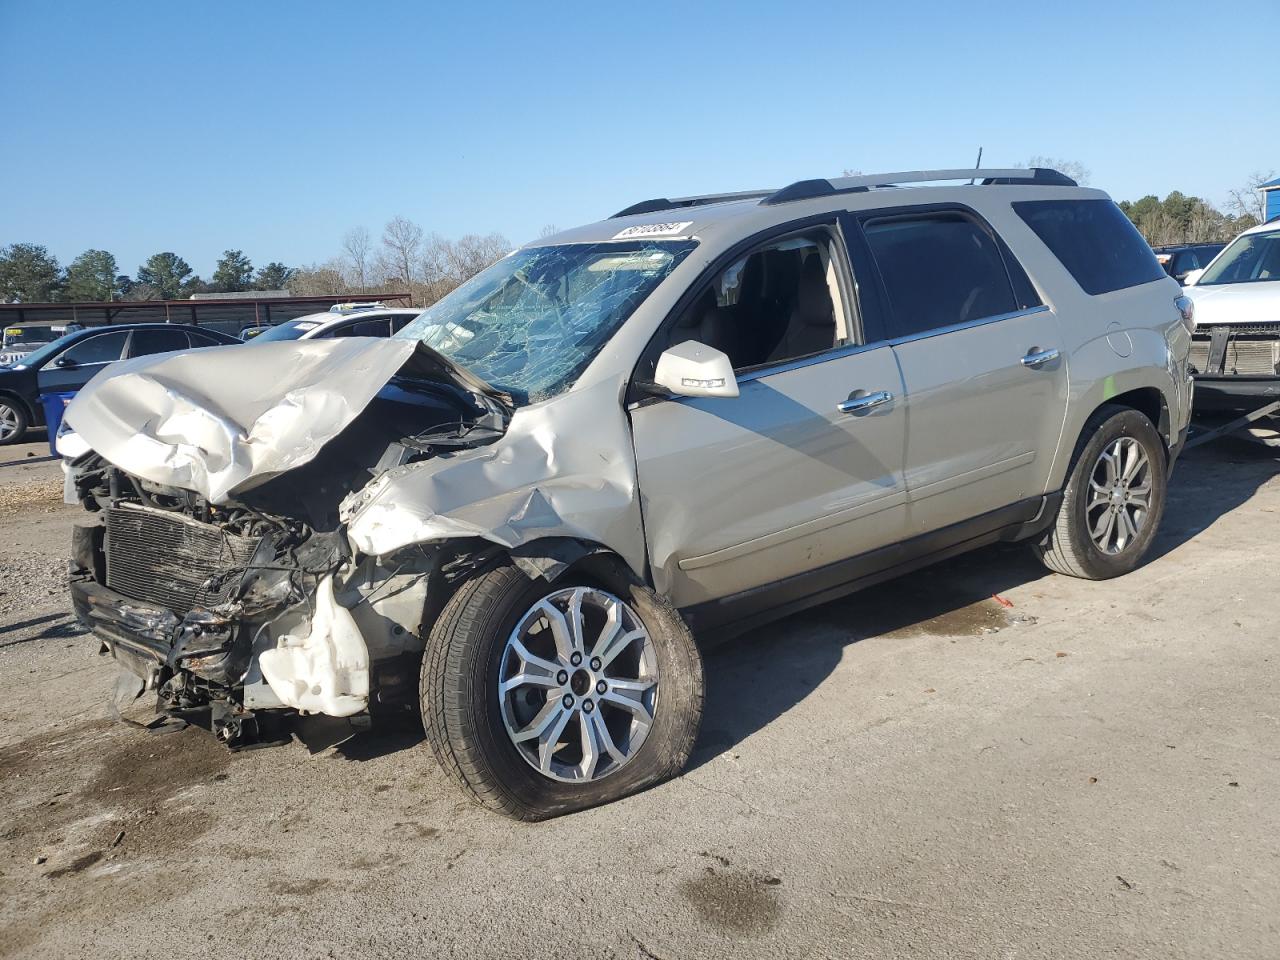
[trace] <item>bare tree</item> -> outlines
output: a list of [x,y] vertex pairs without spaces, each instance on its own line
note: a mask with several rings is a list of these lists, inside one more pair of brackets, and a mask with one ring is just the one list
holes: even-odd
[[424,235],[422,228],[415,223],[401,216],[396,216],[386,224],[382,235],[383,255],[383,280],[394,278],[406,284],[414,304],[418,303],[420,290],[415,290],[415,283],[420,277],[419,264]]
[[539,239],[545,239],[561,231],[554,223],[548,223],[542,227],[539,233]]
[[503,257],[510,249],[511,245],[502,234],[493,233],[483,236],[472,234],[465,235],[455,242],[445,245],[451,275],[459,284],[469,279]]
[[1089,183],[1092,172],[1079,161],[1054,158],[1040,155],[1034,155],[1025,163],[1018,163],[1013,166],[1017,168],[1044,168],[1056,170],[1064,174],[1083,186]]
[[421,274],[424,284],[424,303],[433,303],[505,255],[511,246],[508,240],[499,233],[484,235],[467,234],[455,241],[433,234],[426,243],[421,263]]
[[350,292],[343,270],[345,264],[339,259],[333,259],[323,264],[314,264],[297,268],[288,283],[288,289],[294,296],[309,296],[338,295]]
[[370,269],[371,247],[371,237],[366,227],[358,226],[348,231],[343,238],[343,248],[351,280],[361,293],[367,293]]
[[1248,216],[1253,218],[1259,224],[1265,220],[1265,202],[1259,186],[1275,178],[1275,171],[1264,172],[1255,171],[1249,177],[1244,187],[1229,191],[1227,206],[1239,216]]

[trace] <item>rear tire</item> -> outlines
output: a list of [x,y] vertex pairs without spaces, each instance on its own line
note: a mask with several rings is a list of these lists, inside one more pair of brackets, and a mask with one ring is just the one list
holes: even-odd
[[30,418],[26,410],[21,403],[8,398],[0,397],[0,446],[13,444],[21,441],[30,425]]
[[[515,566],[505,565],[480,574],[463,584],[447,603],[431,630],[423,663],[420,692],[424,726],[435,756],[447,773],[476,803],[519,820],[539,820],[617,800],[677,774],[687,762],[697,734],[703,705],[703,675],[700,655],[685,623],[667,602],[624,574],[605,584],[568,573],[553,583],[530,579]],[[565,614],[560,629],[576,619],[578,626],[568,632],[585,638],[566,649],[578,653],[576,665],[560,655],[560,638],[545,612],[547,602]],[[646,707],[617,706],[647,681],[655,678],[644,694]],[[619,650],[610,656],[598,643],[606,634],[615,637]],[[543,736],[528,735],[546,717]],[[612,631],[615,621],[628,629]],[[567,700],[577,709],[561,709]],[[646,709],[651,721],[639,719]]]
[[1051,571],[1084,579],[1099,580],[1124,575],[1137,567],[1151,545],[1163,514],[1167,489],[1167,451],[1151,420],[1137,410],[1116,406],[1103,406],[1088,420],[1082,433],[1055,521],[1043,540],[1033,546],[1040,559]]

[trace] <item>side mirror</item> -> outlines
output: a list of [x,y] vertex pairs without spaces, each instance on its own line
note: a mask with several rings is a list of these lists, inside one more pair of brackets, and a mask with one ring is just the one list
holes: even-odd
[[672,347],[662,353],[656,365],[654,383],[676,396],[731,398],[739,396],[739,392],[731,361],[725,353],[693,340],[689,340]]
[[54,361],[54,365],[60,368],[72,368],[78,365],[74,359],[64,356],[60,356]]
[[1184,277],[1181,282],[1183,286],[1192,286],[1198,281],[1205,271],[1204,267],[1189,271]]

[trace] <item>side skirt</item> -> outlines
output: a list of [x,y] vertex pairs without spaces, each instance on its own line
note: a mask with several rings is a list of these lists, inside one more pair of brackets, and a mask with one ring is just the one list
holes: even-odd
[[707,643],[718,643],[757,626],[849,594],[991,543],[1029,539],[1045,531],[1052,524],[1062,497],[1061,491],[1048,495],[1030,498],[971,519],[801,574],[720,599],[698,604],[679,610],[692,629]]

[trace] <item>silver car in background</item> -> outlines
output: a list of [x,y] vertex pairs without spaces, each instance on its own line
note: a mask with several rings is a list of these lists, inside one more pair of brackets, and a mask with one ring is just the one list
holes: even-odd
[[233,747],[253,740],[264,718],[287,711],[348,716],[417,706],[440,764],[476,802],[516,818],[539,819],[617,799],[679,772],[696,741],[704,693],[698,637],[729,634],[999,539],[1026,541],[1053,571],[1096,580],[1132,571],[1152,544],[1189,417],[1191,308],[1133,227],[1105,194],[1043,169],[983,171],[929,171],[798,182],[780,190],[653,200],[514,251],[387,339],[300,340],[126,363],[82,392],[66,414],[92,451],[70,464],[69,494],[94,512],[75,534],[71,590],[77,611],[128,672],[121,691],[155,693],[164,712],[205,722]]

